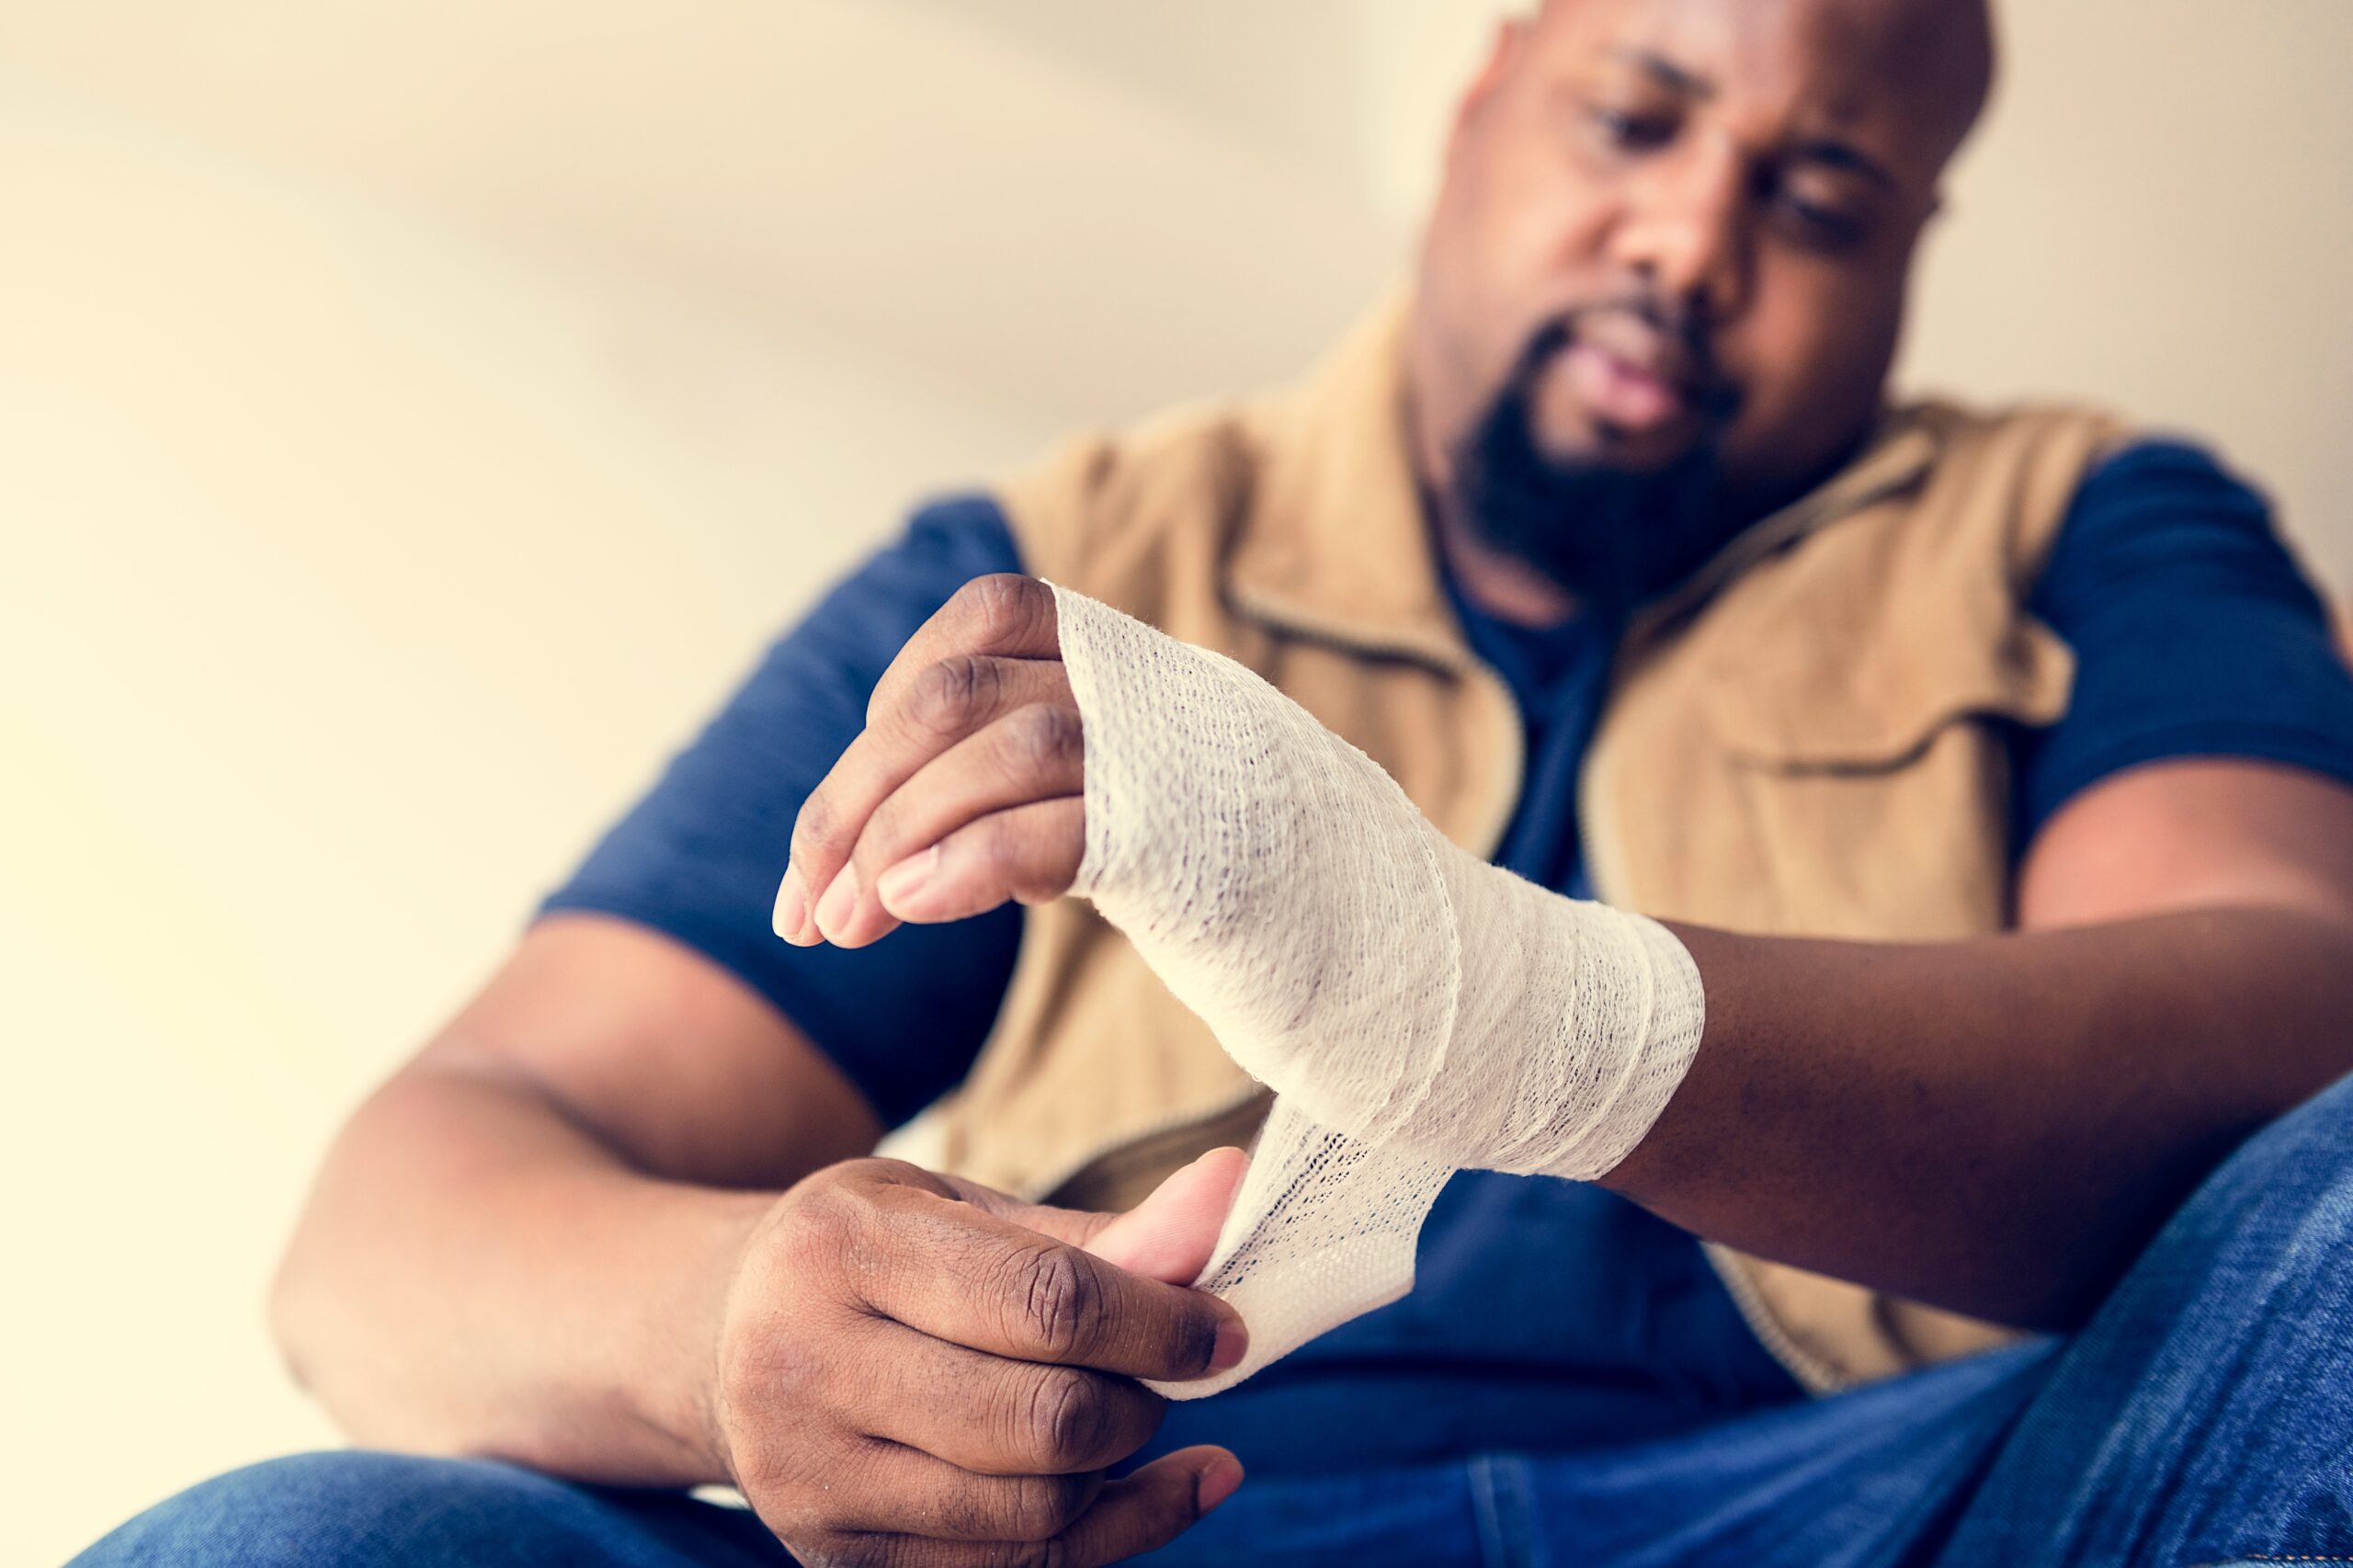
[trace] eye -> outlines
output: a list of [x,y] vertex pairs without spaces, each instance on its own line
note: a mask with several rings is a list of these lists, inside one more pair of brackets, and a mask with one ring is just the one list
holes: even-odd
[[1676,128],[1674,120],[1661,115],[1620,110],[1598,105],[1587,108],[1587,117],[1601,142],[1613,148],[1635,151],[1656,149],[1672,140]]
[[1769,165],[1758,171],[1756,200],[1791,242],[1802,248],[1827,254],[1852,249],[1869,238],[1872,226],[1873,204],[1837,198],[1834,193],[1845,181],[1817,177],[1808,171],[1775,169]]
[[1835,250],[1851,247],[1863,238],[1867,231],[1867,223],[1856,215],[1784,193],[1782,205],[1805,237],[1811,238],[1819,248]]

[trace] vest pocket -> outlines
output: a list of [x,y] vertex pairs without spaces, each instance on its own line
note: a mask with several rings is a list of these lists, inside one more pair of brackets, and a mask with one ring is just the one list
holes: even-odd
[[2048,628],[2020,616],[2006,637],[1984,641],[1957,638],[1939,646],[1878,642],[1869,653],[1840,637],[1787,644],[1754,663],[1718,666],[1697,688],[1698,704],[1709,731],[1729,757],[1740,765],[1789,773],[1875,773],[1899,768],[1926,756],[1942,731],[1962,720],[1998,718],[2030,726],[2049,725],[2064,711],[2072,684],[2073,653]]
[[2072,653],[2049,630],[2013,614],[2006,632],[1896,639],[1877,629],[1859,638],[1817,623],[1804,638],[1738,639],[1747,662],[1714,659],[1684,673],[1679,703],[1650,701],[1639,725],[1620,731],[1605,763],[1608,801],[1592,863],[1617,875],[1609,897],[1631,901],[1650,914],[1755,933],[1882,940],[1947,940],[1983,935],[2006,925],[2011,899],[2007,751],[1991,719],[2045,725],[2064,710],[2073,672]]

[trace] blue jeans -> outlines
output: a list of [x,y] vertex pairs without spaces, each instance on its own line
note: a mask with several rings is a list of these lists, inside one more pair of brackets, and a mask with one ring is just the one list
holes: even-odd
[[[1670,1439],[1596,1453],[1481,1455],[1461,1462],[1339,1478],[1255,1478],[1195,1530],[1150,1561],[1157,1564],[1474,1565],[1990,1568],[2129,1563],[2177,1568],[2292,1561],[2353,1562],[2353,1078],[2347,1078],[2248,1142],[2183,1206],[2085,1329],[2066,1341],[2038,1341],[1807,1403],[1779,1407]],[[334,1568],[561,1563],[590,1568],[787,1568],[790,1558],[751,1515],[670,1494],[576,1485],[496,1463],[345,1451],[278,1460],[208,1482],[131,1521],[75,1560],[81,1567]]]

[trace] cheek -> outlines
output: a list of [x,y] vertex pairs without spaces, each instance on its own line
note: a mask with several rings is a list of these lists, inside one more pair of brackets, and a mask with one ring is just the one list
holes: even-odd
[[1617,197],[1607,181],[1575,166],[1564,152],[1537,137],[1521,136],[1483,164],[1464,188],[1465,260],[1488,282],[1492,307],[1510,319],[1514,331],[1524,332],[1535,321],[1590,296],[1595,281],[1605,281],[1608,239]]
[[1894,350],[1902,316],[1902,284],[1861,283],[1851,270],[1809,263],[1760,278],[1753,307],[1719,344],[1725,366],[1745,390],[1740,415],[1725,437],[1725,463],[1737,482],[1768,484],[1802,478],[1854,439],[1877,407]]

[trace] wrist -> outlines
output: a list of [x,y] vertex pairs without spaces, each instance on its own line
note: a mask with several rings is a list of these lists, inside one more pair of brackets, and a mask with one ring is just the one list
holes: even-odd
[[722,1396],[722,1370],[737,1283],[745,1259],[779,1201],[779,1194],[696,1192],[693,1214],[679,1216],[679,1293],[652,1314],[648,1376],[633,1382],[637,1419],[676,1453],[680,1480],[694,1484],[734,1484]]

